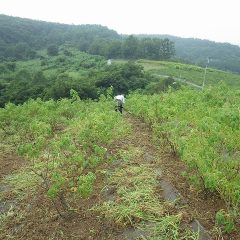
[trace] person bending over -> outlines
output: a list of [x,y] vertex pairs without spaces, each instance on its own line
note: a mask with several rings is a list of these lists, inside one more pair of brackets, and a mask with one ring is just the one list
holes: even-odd
[[119,95],[118,95],[113,98],[117,101],[117,105],[115,109],[115,110],[120,112],[122,115],[123,111],[123,104],[125,103],[125,99],[123,94]]

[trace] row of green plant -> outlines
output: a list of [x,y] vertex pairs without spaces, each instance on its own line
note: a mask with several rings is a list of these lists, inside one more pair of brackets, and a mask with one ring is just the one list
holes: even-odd
[[[225,200],[226,204],[229,209],[234,209],[234,215],[239,217],[240,195],[240,177],[239,173],[240,169],[240,147],[239,143],[240,129],[240,114],[239,110],[240,98],[240,91],[229,90],[225,85],[220,86],[200,91],[184,88],[177,91],[170,89],[166,93],[151,95],[131,94],[127,100],[127,108],[135,115],[142,118],[152,126],[155,140],[158,144],[167,143],[171,148],[173,153],[177,155],[187,163],[188,170],[185,174],[193,185],[198,189],[207,193],[217,193]],[[229,231],[234,229],[234,224],[230,224]],[[233,222],[230,218],[226,222]]]
[[21,185],[21,191],[25,194],[27,194],[41,185],[61,216],[64,216],[72,210],[71,203],[78,198],[85,198],[89,196],[93,190],[94,184],[96,177],[95,167],[103,162],[112,160],[108,155],[108,148],[113,141],[122,137],[127,133],[129,129],[127,125],[123,124],[123,120],[119,113],[114,111],[114,104],[111,97],[102,95],[99,101],[81,101],[75,91],[71,90],[71,99],[64,99],[57,101],[51,100],[45,102],[39,99],[35,100],[31,100],[21,105],[8,104],[5,108],[0,110],[0,135],[6,146],[10,144],[14,150],[16,148],[17,153],[29,161],[28,167],[24,170],[13,175],[8,180],[14,184],[14,179],[19,179],[25,175],[25,180]]

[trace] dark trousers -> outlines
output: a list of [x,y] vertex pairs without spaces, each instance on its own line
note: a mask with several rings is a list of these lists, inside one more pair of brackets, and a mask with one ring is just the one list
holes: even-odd
[[118,103],[117,107],[116,105],[115,111],[119,111],[122,115],[123,111],[123,104],[122,103]]

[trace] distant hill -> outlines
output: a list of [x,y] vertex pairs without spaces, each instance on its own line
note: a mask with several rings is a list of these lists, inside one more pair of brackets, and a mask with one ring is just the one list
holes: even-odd
[[152,39],[150,38],[141,40],[132,36],[132,35],[124,37],[116,32],[100,25],[71,25],[47,22],[0,15],[0,59],[4,60],[15,59],[20,60],[33,59],[37,57],[37,51],[40,50],[49,49],[52,54],[57,54],[57,48],[63,45],[66,46],[70,46],[90,54],[100,55],[109,58],[119,58],[130,59],[145,58],[159,60],[168,59],[173,56],[175,52],[174,45],[169,39]]
[[4,15],[0,15],[0,58],[8,58],[10,57],[19,59],[34,58],[34,51],[45,48],[53,44],[59,46],[63,44],[71,45],[83,51],[91,51],[91,49],[97,48],[96,44],[103,41],[106,43],[110,41],[116,40],[121,38],[116,31],[107,28],[100,25],[71,25],[32,20],[16,17],[12,17]]
[[[209,66],[215,68],[240,73],[240,47],[226,43],[217,43],[212,41],[189,38],[183,38],[167,35],[120,35],[115,31],[100,25],[72,25],[39,21],[8,16],[0,14],[0,60],[13,59],[33,59],[39,56],[38,51],[49,47],[67,45],[91,54],[100,55],[110,58],[119,58],[136,59],[143,58],[157,60],[162,60],[170,58],[182,62],[205,66],[208,58],[210,59]],[[175,56],[172,57],[173,49],[175,46]],[[143,38],[149,38],[145,41]]]
[[135,36],[142,37],[167,38],[174,42],[175,46],[176,54],[176,58],[182,60],[187,63],[198,64],[196,65],[205,66],[209,58],[209,62],[208,66],[224,70],[228,70],[240,73],[240,47],[236,45],[233,45],[229,43],[220,43],[212,41],[192,38],[184,38],[168,35],[149,35],[137,35]]

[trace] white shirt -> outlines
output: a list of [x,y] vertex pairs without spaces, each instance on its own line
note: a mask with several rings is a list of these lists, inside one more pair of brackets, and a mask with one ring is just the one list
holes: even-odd
[[123,103],[125,102],[125,100],[124,95],[118,95],[113,98],[120,101]]

